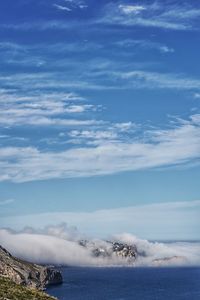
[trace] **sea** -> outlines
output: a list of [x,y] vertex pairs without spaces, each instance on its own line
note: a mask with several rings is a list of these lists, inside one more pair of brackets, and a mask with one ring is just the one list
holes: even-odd
[[60,300],[196,300],[200,299],[200,267],[172,267],[162,268],[142,267],[138,268],[130,267],[110,267],[105,268],[101,267],[97,268],[85,267],[66,267],[61,269],[64,281],[62,285],[50,287],[47,291],[50,295],[57,297]]

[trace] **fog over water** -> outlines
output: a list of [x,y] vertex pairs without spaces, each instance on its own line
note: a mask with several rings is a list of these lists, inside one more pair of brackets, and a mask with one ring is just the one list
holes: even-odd
[[[200,265],[200,242],[173,242],[169,243],[153,242],[139,238],[127,233],[125,233],[110,237],[104,240],[98,239],[90,239],[85,247],[79,244],[80,240],[88,240],[87,237],[81,234],[73,227],[69,227],[64,223],[57,226],[48,226],[42,229],[36,229],[29,227],[17,232],[10,229],[0,229],[0,244],[17,257],[38,263],[57,264],[75,266],[125,266],[129,265],[138,266],[181,266]],[[111,252],[111,255],[107,257],[96,257],[92,254],[92,250],[99,248],[104,249],[109,252],[111,249],[112,245],[109,241],[115,241],[125,243],[129,245],[135,245],[137,249],[138,255],[135,261],[130,263],[130,259],[117,256],[116,254]]]

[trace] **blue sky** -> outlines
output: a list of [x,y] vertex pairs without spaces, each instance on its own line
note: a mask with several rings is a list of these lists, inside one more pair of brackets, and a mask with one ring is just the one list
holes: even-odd
[[[84,228],[86,232],[101,235],[106,233],[104,226],[110,229],[109,233],[127,231],[148,238],[162,238],[164,234],[169,239],[198,239],[198,233],[200,206],[199,180],[200,176],[200,80],[199,57],[200,5],[198,1],[139,1],[19,0],[14,2],[10,0],[3,0],[0,4],[0,175],[0,226],[19,227],[30,225],[42,226],[48,223],[62,221]],[[87,214],[101,215],[102,210],[110,216],[116,216],[116,210],[121,212],[120,217],[104,224],[89,218]],[[174,220],[170,229],[166,216],[160,219],[166,204]],[[137,213],[139,218],[136,223],[131,220]],[[127,206],[133,213],[127,215]],[[150,205],[149,216],[145,215]],[[79,217],[83,212],[85,217]],[[156,217],[157,223],[152,222]]]

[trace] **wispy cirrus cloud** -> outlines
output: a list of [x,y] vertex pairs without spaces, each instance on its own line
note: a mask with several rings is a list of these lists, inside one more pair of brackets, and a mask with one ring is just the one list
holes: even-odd
[[[92,14],[88,16],[87,20],[84,18],[84,24],[97,27],[101,24],[115,24],[123,26],[138,26],[143,27],[158,28],[166,30],[199,30],[198,19],[200,15],[200,8],[197,2],[186,1],[182,3],[167,1],[164,3],[161,1],[146,1],[134,3],[118,1],[108,1],[102,3],[96,7],[95,3],[90,2],[90,7],[92,11]],[[59,20],[57,14],[58,10],[62,16],[62,12],[70,13],[70,15],[77,11],[79,12],[87,9],[88,5],[87,1],[81,1],[75,0],[71,1],[61,0],[56,1],[51,1],[45,4],[41,1],[38,5],[46,8],[50,6],[55,9],[56,13],[51,20],[32,22],[26,21],[20,24],[0,24],[4,28],[8,28],[16,30],[37,30],[41,31],[54,29],[59,30],[67,30],[73,25],[83,25],[83,23],[80,19],[77,23],[77,19],[63,20]]]
[[[78,95],[71,93],[65,94],[59,93],[55,94],[55,93],[45,95],[22,96],[14,94],[9,94],[4,92],[0,94],[1,103],[0,106],[0,123],[2,126],[15,125],[21,126],[27,124],[25,125],[40,126],[50,126],[54,125],[67,126],[92,125],[102,123],[94,120],[81,120],[72,117],[86,112],[99,110],[101,106],[97,106],[80,102],[81,101],[86,101]],[[80,103],[73,103],[78,102]]]
[[152,2],[151,4],[137,5],[124,4],[111,2],[105,6],[104,13],[102,17],[101,22],[109,24],[120,24],[126,26],[134,26],[151,27],[155,27],[168,30],[191,30],[199,28],[195,26],[195,22],[200,15],[200,8],[189,5],[184,4],[182,5],[166,3],[164,4],[160,2]]
[[[193,115],[187,124],[185,123],[166,131],[162,130],[149,131],[145,129],[143,133],[145,139],[135,132],[138,125],[128,120],[121,123],[113,123],[97,117],[95,112],[100,111],[101,107],[86,100],[75,94],[68,94],[64,96],[66,90],[89,91],[152,89],[156,90],[163,89],[191,91],[197,95],[200,89],[200,80],[192,74],[172,73],[152,70],[165,69],[152,63],[151,67],[145,62],[134,62],[126,57],[122,60],[123,52],[119,50],[119,56],[114,56],[118,51],[110,51],[110,47],[121,47],[125,47],[137,48],[138,52],[142,49],[146,50],[153,49],[162,53],[174,53],[174,48],[153,37],[134,39],[126,33],[124,37],[118,35],[118,27],[123,26],[145,26],[158,27],[164,29],[194,29],[192,26],[199,14],[199,9],[185,4],[181,6],[169,4],[164,5],[160,2],[133,5],[115,1],[103,6],[94,17],[86,19],[88,25],[93,24],[101,33],[102,27],[112,24],[117,24],[115,39],[107,39],[105,44],[101,38],[96,41],[90,31],[82,41],[73,39],[55,44],[43,44],[40,38],[40,44],[19,45],[8,41],[0,43],[0,49],[7,59],[7,65],[2,61],[5,70],[0,79],[1,86],[14,92],[10,93],[0,93],[0,123],[2,127],[18,127],[26,126],[54,129],[58,127],[64,134],[63,139],[54,136],[39,136],[41,140],[61,142],[69,145],[56,151],[51,149],[47,150],[36,144],[30,143],[28,147],[19,148],[7,143],[5,149],[10,153],[11,149],[15,150],[13,169],[11,167],[12,155],[7,157],[2,163],[2,178],[15,181],[23,181],[26,173],[27,180],[35,180],[37,174],[39,179],[64,177],[89,176],[155,167],[187,162],[198,158],[199,140],[198,132],[199,128],[197,115]],[[49,18],[42,21],[13,25],[15,30],[34,30],[61,29],[70,30],[74,23],[67,20]],[[56,8],[62,10],[80,8],[85,3],[78,1],[55,1]],[[17,154],[21,151],[29,156],[30,169],[27,165],[27,161]],[[42,72],[29,68],[34,65],[43,67]],[[186,144],[181,133],[187,135],[191,145]],[[7,69],[8,65],[12,71],[12,66],[19,68],[17,74]],[[76,28],[80,28],[82,20],[76,20]],[[95,57],[89,54],[99,51]],[[7,28],[12,28],[12,24],[6,24]],[[34,171],[31,178],[31,170],[32,166]],[[170,149],[170,155],[164,149]],[[80,164],[76,161],[80,155]],[[36,172],[34,165],[39,167]],[[54,170],[56,164],[59,170]],[[87,41],[88,35],[92,39]],[[179,143],[183,146],[179,150]]]
[[127,40],[123,40],[116,42],[116,45],[126,49],[138,49],[136,48],[147,50],[157,50],[162,53],[173,53],[175,50],[171,47],[167,46],[167,45],[156,42],[149,40],[143,40],[129,39],[125,39]]
[[200,152],[200,119],[199,115],[192,115],[189,121],[177,120],[177,124],[167,130],[147,130],[140,139],[138,135],[129,137],[126,141],[121,139],[119,135],[117,141],[113,140],[113,136],[108,137],[105,132],[76,132],[71,134],[79,138],[85,136],[85,139],[89,139],[98,140],[98,138],[104,138],[104,142],[95,145],[85,146],[84,145],[66,150],[60,151],[42,151],[35,147],[8,147],[0,148],[1,166],[1,172],[0,181],[6,180],[19,182],[57,178],[80,177],[112,174],[125,171],[130,171],[188,164],[188,163],[198,161]]
[[3,206],[8,205],[14,202],[16,200],[12,199],[7,199],[3,200],[0,200],[0,206]]
[[[44,91],[50,89],[54,90],[58,89],[62,92],[67,89],[80,90],[112,90],[135,89],[158,89],[191,90],[198,92],[200,88],[200,81],[199,79],[183,73],[173,73],[153,71],[146,70],[144,64],[143,69],[139,69],[133,66],[123,65],[119,63],[115,65],[112,61],[104,64],[99,62],[94,69],[92,61],[89,61],[86,69],[83,63],[78,70],[78,64],[72,66],[73,72],[66,71],[63,75],[59,71],[49,72],[40,72],[39,74],[33,73],[20,73],[16,75],[0,76],[0,83],[2,86],[6,86],[10,89],[19,89],[24,92],[28,92],[40,89]],[[66,64],[66,67],[71,65]],[[80,69],[82,70],[80,75]]]
[[141,11],[146,10],[146,7],[141,5],[125,5],[121,4],[118,6],[120,10],[121,10],[126,14],[132,14],[136,15],[140,13]]
[[15,24],[1,24],[0,27],[4,29],[16,30],[16,31],[20,30],[21,31],[25,31],[34,30],[43,31],[53,29],[57,29],[61,30],[65,29],[65,30],[69,29],[69,27],[68,23],[57,20],[52,20],[54,21],[47,21],[31,22],[27,22]]
[[200,99],[200,93],[195,93],[194,96],[195,99]]
[[63,0],[61,3],[61,4],[54,3],[53,6],[59,10],[62,11],[72,12],[74,10],[79,9],[83,10],[81,9],[86,9],[88,7],[86,3],[84,2],[86,1],[72,0]]
[[[18,86],[21,85],[23,80],[32,80],[32,86],[37,85],[38,88],[42,83],[51,86],[53,85],[53,77],[60,77],[57,85],[64,87],[63,81],[64,77],[59,73],[64,71],[67,79],[66,86],[69,81],[72,87],[76,85],[92,89],[99,89],[104,86],[103,82],[99,82],[98,76],[93,77],[93,82],[88,82],[88,74],[93,73],[95,76],[94,70],[113,70],[131,68],[142,68],[146,66],[146,68],[150,65],[155,65],[155,63],[145,63],[140,61],[127,64],[127,59],[131,57],[133,53],[137,56],[142,51],[147,52],[151,51],[153,53],[155,51],[159,53],[162,60],[163,54],[173,53],[175,50],[171,47],[164,44],[149,40],[127,39],[117,39],[109,41],[105,44],[99,41],[90,41],[84,40],[78,41],[48,44],[37,44],[31,45],[14,43],[2,42],[0,46],[0,62],[5,69],[9,70],[13,68],[29,72],[31,68],[38,73],[40,69],[40,75],[36,76],[36,74],[19,74],[16,76],[12,76],[13,85],[17,81]],[[111,48],[114,54],[112,59],[108,58],[110,51]],[[2,83],[6,81],[10,77],[5,75],[1,80]],[[80,59],[81,55],[85,56],[90,55],[84,60]],[[75,58],[72,60],[70,59],[71,55]],[[37,78],[41,78],[39,82],[37,82]],[[102,58],[99,58],[99,54],[101,54]]]
[[[170,30],[184,31],[191,30],[199,30],[198,19],[200,15],[200,8],[198,3],[184,2],[186,3],[174,3],[167,1],[164,3],[160,1],[154,1],[134,4],[128,3],[122,3],[122,1],[110,1],[107,3],[103,3],[93,16],[87,19],[87,24],[90,25],[97,26],[103,23],[104,25],[109,24],[119,25],[123,26],[161,28],[159,29]],[[66,21],[61,21],[55,18],[51,19],[53,20],[34,22],[27,22],[19,24],[0,24],[4,28],[19,30],[28,30],[33,29],[41,31],[53,29],[62,30],[68,30],[71,25],[79,25],[84,24],[74,19],[74,22],[65,20]],[[85,1],[66,1],[64,0],[59,2],[55,2],[51,5],[57,10],[70,13],[77,10],[83,10],[89,7]]]
[[185,90],[200,89],[200,80],[197,78],[193,78],[185,76],[187,75],[182,74],[166,73],[146,71],[144,70],[135,70],[126,72],[121,71],[119,72],[116,71],[108,73],[108,76],[113,76],[122,80],[124,80],[124,84],[126,84],[130,87],[135,88],[139,88],[162,89],[180,89]]
[[[177,201],[162,203],[158,203],[135,205],[128,207],[123,207],[110,209],[98,210],[90,212],[85,211],[77,212],[50,212],[38,214],[10,217],[3,217],[0,222],[1,226],[21,229],[25,226],[31,226],[35,227],[36,223],[38,227],[52,224],[58,224],[61,222],[68,222],[68,224],[76,224],[81,230],[90,235],[95,237],[99,236],[105,238],[105,231],[107,236],[124,232],[129,232],[144,238],[153,239],[170,240],[175,239],[192,240],[199,239],[199,234],[197,229],[199,226],[200,200],[194,201],[177,202]],[[51,226],[52,230],[49,234],[60,234],[63,236],[67,236],[62,231]],[[31,233],[31,229],[27,228],[25,233]],[[73,232],[73,237],[77,236],[76,232]],[[165,233],[163,237],[163,232]]]
[[72,10],[72,9],[66,6],[59,5],[57,4],[53,4],[53,6],[59,10],[64,11],[71,12]]
[[136,133],[140,127],[141,126],[131,122],[121,123],[110,123],[108,122],[104,124],[95,128],[90,128],[76,130],[72,130],[67,133],[67,134],[71,139],[67,142],[71,143],[84,145],[83,144],[96,146],[108,144],[113,143],[118,143],[130,141],[131,137],[133,137]]
[[71,7],[76,9],[77,8],[82,9],[86,9],[88,7],[87,2],[88,1],[80,0],[63,0],[64,2],[71,6]]

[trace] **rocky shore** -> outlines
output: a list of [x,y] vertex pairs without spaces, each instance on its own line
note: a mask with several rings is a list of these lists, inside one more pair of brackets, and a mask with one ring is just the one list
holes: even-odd
[[31,263],[17,258],[12,256],[7,250],[0,246],[0,276],[8,278],[15,283],[19,285],[28,287],[41,290],[50,285],[58,284],[62,284],[62,276],[61,272],[57,271],[56,269],[52,268]]

